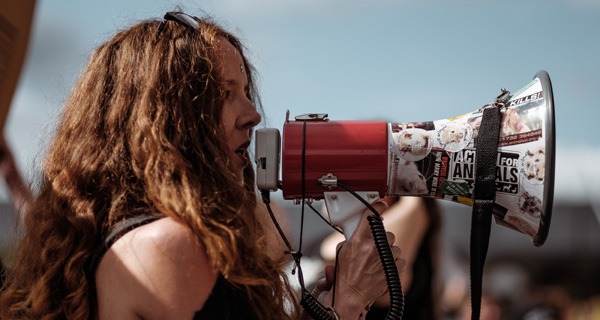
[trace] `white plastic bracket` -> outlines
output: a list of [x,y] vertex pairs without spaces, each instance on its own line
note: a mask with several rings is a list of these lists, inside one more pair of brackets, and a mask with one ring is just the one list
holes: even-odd
[[[363,203],[350,193],[346,191],[328,191],[324,193],[324,199],[330,221],[332,225],[341,227],[346,239],[349,239],[357,227],[363,212],[367,208]],[[371,204],[380,199],[379,193],[375,191],[360,191],[356,193],[360,196],[367,202]]]

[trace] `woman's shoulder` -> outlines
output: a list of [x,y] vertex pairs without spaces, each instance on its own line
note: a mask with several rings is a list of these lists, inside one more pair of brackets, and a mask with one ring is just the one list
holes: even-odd
[[[198,260],[208,263],[208,259],[205,253],[205,247],[196,237],[190,228],[184,224],[172,218],[166,217],[136,228],[128,232],[112,245],[109,251],[119,256],[122,261],[127,263],[132,267],[141,267],[145,269],[149,268],[149,262],[159,263],[154,268],[165,266],[165,263],[172,262],[183,262],[192,261],[199,262]],[[186,265],[177,264],[178,268]]]
[[110,318],[118,314],[129,313],[134,318],[141,317],[145,319],[160,318],[180,318],[191,319],[195,311],[200,310],[211,292],[218,276],[212,269],[203,244],[199,242],[189,227],[171,218],[163,218],[130,231],[113,244],[99,264],[96,276],[98,303],[100,318]]
[[133,244],[135,251],[144,250],[161,250],[168,254],[171,253],[176,257],[178,252],[197,249],[201,246],[203,249],[203,244],[198,242],[195,236],[190,228],[184,224],[170,217],[165,217],[134,229],[122,236],[112,247],[116,250],[129,250]]

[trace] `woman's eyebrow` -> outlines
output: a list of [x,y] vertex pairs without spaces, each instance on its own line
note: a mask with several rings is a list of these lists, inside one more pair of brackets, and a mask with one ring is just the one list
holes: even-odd
[[[231,86],[229,87],[234,87],[239,85],[239,82],[237,80],[233,79],[229,79],[225,80],[226,85]],[[249,85],[247,82],[245,86],[244,85],[244,90],[247,91],[249,90]]]
[[231,86],[235,86],[238,85],[238,81],[234,79],[228,79],[224,82],[227,84]]

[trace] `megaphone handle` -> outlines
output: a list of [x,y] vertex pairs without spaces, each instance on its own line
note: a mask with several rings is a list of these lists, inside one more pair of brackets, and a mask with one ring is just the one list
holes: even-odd
[[348,240],[352,235],[356,229],[360,220],[358,219],[349,219],[346,223],[342,223],[341,226],[345,239]]
[[[404,304],[404,296],[402,290],[399,273],[388,240],[381,216],[372,214],[367,217],[373,238],[381,260],[386,278],[390,300],[390,306],[385,320],[402,320]],[[313,319],[324,320],[332,320],[339,319],[337,316],[333,317],[328,313],[328,309],[324,308],[309,292],[304,292],[300,303],[306,311]],[[346,227],[351,229],[351,224]],[[357,226],[354,226],[353,232]]]
[[[398,320],[402,318],[404,303],[404,298],[400,281],[399,273],[394,259],[381,216],[373,214],[367,217],[371,230],[372,235],[382,263],[387,282],[390,299],[390,305],[386,319],[391,320]],[[378,192],[353,192],[354,194],[347,192],[324,192],[324,198],[332,225],[341,225],[346,239],[349,239],[357,227],[363,212],[367,206],[363,202],[357,199],[357,195],[370,204],[378,200],[379,196]],[[340,183],[341,187],[346,187]]]
[[[332,191],[330,192],[324,192],[324,201],[328,212],[330,223],[334,226],[340,226],[347,241],[352,236],[358,225],[363,212],[367,207],[351,193],[343,191]],[[380,199],[378,192],[374,191],[375,192],[355,192],[366,201],[371,204]]]

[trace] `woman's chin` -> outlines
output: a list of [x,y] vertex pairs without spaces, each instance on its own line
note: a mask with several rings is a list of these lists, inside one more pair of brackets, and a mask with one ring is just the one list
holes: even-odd
[[244,168],[234,171],[234,174],[236,178],[236,181],[238,181],[239,185],[243,185],[244,183]]

